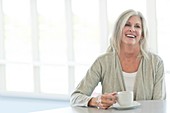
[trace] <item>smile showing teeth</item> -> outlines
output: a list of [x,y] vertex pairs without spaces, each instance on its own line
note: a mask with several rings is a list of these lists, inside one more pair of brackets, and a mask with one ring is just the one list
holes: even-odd
[[132,35],[126,35],[127,37],[132,38],[136,38],[136,36]]

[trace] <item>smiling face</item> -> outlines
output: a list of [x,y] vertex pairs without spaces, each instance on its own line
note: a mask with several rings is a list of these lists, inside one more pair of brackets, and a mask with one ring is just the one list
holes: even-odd
[[122,31],[122,35],[121,42],[122,44],[133,45],[139,45],[139,42],[142,37],[142,25],[141,20],[139,16],[133,16],[129,18],[124,27]]

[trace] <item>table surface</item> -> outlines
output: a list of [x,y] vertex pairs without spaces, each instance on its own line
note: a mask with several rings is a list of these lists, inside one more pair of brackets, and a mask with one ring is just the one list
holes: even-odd
[[116,109],[112,108],[106,109],[108,110],[99,109],[91,107],[69,107],[57,109],[46,110],[42,111],[32,112],[30,113],[121,113],[119,112],[124,113],[170,113],[170,106],[168,110],[167,104],[168,105],[166,100],[148,100],[146,101],[138,101],[141,105],[139,107],[131,109],[121,110]]
[[39,111],[51,109],[56,109],[60,108],[69,107],[70,105],[69,101],[54,100],[50,99],[42,99],[30,98],[18,97],[14,97],[2,96],[0,92],[0,113],[29,113],[35,111]]

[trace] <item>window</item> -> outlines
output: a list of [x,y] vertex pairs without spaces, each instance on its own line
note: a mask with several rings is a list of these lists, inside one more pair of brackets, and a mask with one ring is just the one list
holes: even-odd
[[[110,30],[109,33],[113,32],[111,31],[113,27],[114,21],[116,21],[116,20],[120,14],[124,11],[128,9],[134,9],[139,11],[143,13],[141,14],[145,14],[143,15],[146,16],[146,2],[145,0],[141,1],[143,0],[132,0],[128,1],[120,0],[115,2],[114,0],[107,0],[107,8],[108,14],[109,30]],[[125,4],[127,5],[122,5]]]
[[[38,60],[39,64],[40,63],[38,67],[40,72],[39,71],[40,87],[40,92],[44,93],[57,94],[68,94],[68,74],[67,59],[66,30],[66,22],[65,9],[65,5],[64,1],[48,0],[37,0],[37,18],[35,26],[37,25],[38,29],[37,36],[37,45],[35,45],[39,54],[35,53],[35,54],[39,58],[34,61]],[[38,69],[37,72],[38,74]]]
[[[30,64],[32,57],[31,50],[32,52],[31,41],[32,41],[31,36],[31,29],[30,12],[30,4],[29,0],[24,0],[26,1],[20,0],[13,1],[11,0],[3,0],[2,4],[3,8],[1,13],[3,14],[1,17],[2,26],[0,27],[2,28],[1,35],[2,33],[1,38],[3,45],[1,48],[2,52],[3,51],[1,60],[4,63],[0,66],[5,69],[3,70],[5,75],[5,85],[4,85],[7,91],[17,91],[32,92],[33,90],[33,74],[32,67]],[[26,10],[21,10],[24,9]]]
[[9,0],[2,0],[1,8],[0,13],[0,21],[1,25],[0,34],[0,52],[0,79],[0,91],[14,94],[14,92],[30,94],[55,95],[59,98],[65,96],[64,98],[69,96],[70,93],[82,78],[85,74],[89,66],[100,53],[100,39],[99,4],[99,0],[89,1],[91,0],[68,0],[64,1],[48,0],[15,0],[17,1]]
[[[146,1],[136,0],[120,0],[115,2],[114,0],[14,0],[1,0],[0,5],[0,92],[16,92],[21,93],[49,95],[53,97],[61,99],[69,98],[69,95],[75,87],[85,75],[87,70],[99,55],[106,51],[109,39],[109,35],[112,31],[113,24],[121,12],[127,9],[135,9],[141,11],[146,17],[148,13],[149,7],[152,3]],[[158,50],[162,57],[166,53],[162,51],[165,47],[164,46],[167,41],[160,40],[163,42],[158,43]],[[100,90],[97,86],[96,93]],[[163,10],[161,5],[160,12]],[[163,15],[163,13],[159,13],[159,15]],[[166,33],[163,33],[165,38]],[[166,67],[169,67],[166,62]],[[157,37],[160,37],[159,33]],[[167,59],[168,57],[162,59]]]
[[[170,40],[169,35],[169,27],[168,27],[170,24],[170,14],[168,13],[168,9],[170,9],[169,7],[170,3],[170,1],[166,0],[162,1],[161,0],[157,0],[156,4],[157,8],[157,32],[158,42],[157,40],[158,46],[158,54],[160,55],[164,62],[165,69],[166,85],[169,86],[170,84],[169,85],[170,75],[170,62],[169,64],[170,60],[170,55],[167,50],[168,50],[169,47],[170,49],[170,43],[169,45]],[[170,91],[167,87],[167,98],[169,98],[168,95],[170,92]]]
[[89,63],[91,64],[100,52],[100,38],[99,34],[100,30],[99,21],[99,1],[97,0],[92,0],[94,1],[88,0],[72,0],[73,21],[73,40],[74,46],[73,44],[74,55],[74,59],[76,64],[75,67],[75,86],[77,85],[85,74],[86,73],[85,70],[87,71],[88,66],[89,68]]

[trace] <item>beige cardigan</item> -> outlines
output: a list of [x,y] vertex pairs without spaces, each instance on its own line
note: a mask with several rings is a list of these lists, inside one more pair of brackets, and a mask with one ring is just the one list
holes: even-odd
[[[88,101],[92,98],[91,95],[93,91],[98,84],[100,82],[101,82],[102,88],[102,93],[108,93],[122,91],[126,90],[124,81],[123,76],[122,70],[119,59],[117,54],[113,52],[112,52],[99,56],[88,71],[86,75],[79,84],[71,95],[70,104],[73,106],[88,106]],[[134,88],[134,100],[162,100],[166,98],[165,84],[164,77],[164,67],[162,59],[158,56],[152,53],[148,53],[149,59],[142,57],[137,73]]]

